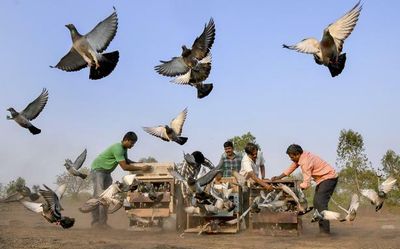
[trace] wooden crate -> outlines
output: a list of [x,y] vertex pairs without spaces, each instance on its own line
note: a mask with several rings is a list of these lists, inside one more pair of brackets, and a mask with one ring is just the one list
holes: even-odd
[[[186,224],[186,228],[183,232],[192,233],[203,233],[207,234],[224,233],[237,233],[239,230],[239,223],[231,225],[224,222],[233,219],[238,219],[239,215],[240,205],[240,188],[234,184],[232,192],[230,196],[233,196],[234,202],[236,206],[234,210],[230,212],[224,211],[219,212],[218,214],[212,215],[187,214]],[[233,177],[225,177],[220,181],[225,182],[236,182],[236,179]],[[215,226],[211,225],[213,222],[220,223]]]
[[[249,229],[254,232],[261,232],[267,235],[300,235],[302,228],[302,222],[301,218],[298,214],[297,209],[293,209],[289,211],[281,212],[272,212],[267,209],[265,209],[257,213],[251,212],[249,218]],[[300,182],[296,180],[278,180],[272,182],[268,180],[263,180],[267,183],[271,184],[281,183],[286,185],[292,188],[298,186]],[[251,186],[250,191],[249,203],[252,203],[255,197],[260,195],[261,187],[255,186]],[[297,207],[292,197],[284,195],[286,199],[289,203],[293,204],[292,207]]]

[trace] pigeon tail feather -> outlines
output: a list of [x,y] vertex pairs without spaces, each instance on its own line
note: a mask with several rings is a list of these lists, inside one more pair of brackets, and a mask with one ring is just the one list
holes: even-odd
[[334,64],[332,63],[329,64],[328,67],[332,77],[334,77],[340,74],[343,70],[345,66],[346,58],[346,53],[339,55],[337,63]]
[[82,172],[79,176],[80,178],[85,179],[87,178],[87,175],[83,173]]
[[213,84],[202,84],[195,88],[197,88],[197,96],[200,100],[201,99],[209,95],[209,94],[212,90],[213,88]]
[[37,134],[41,133],[41,130],[38,128],[34,126],[30,126],[29,128],[28,126],[28,130],[34,135],[38,135]]
[[107,76],[113,71],[117,64],[119,60],[119,51],[114,51],[114,52],[102,54],[102,58],[99,62],[100,66],[96,69],[93,65],[90,69],[90,73],[89,78],[93,80],[101,79],[102,78]]
[[176,137],[178,138],[174,141],[181,145],[185,144],[187,142],[188,138],[186,137]]

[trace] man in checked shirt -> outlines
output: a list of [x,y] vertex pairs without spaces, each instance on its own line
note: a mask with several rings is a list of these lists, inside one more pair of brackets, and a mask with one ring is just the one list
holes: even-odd
[[[314,199],[313,203],[314,207],[320,212],[328,209],[328,203],[335,189],[338,179],[338,175],[333,167],[319,157],[309,152],[304,151],[298,144],[293,144],[288,147],[287,152],[286,152],[293,162],[281,175],[272,177],[272,180],[278,180],[291,174],[294,170],[300,166],[303,176],[303,181],[300,185],[300,188],[305,189],[309,188],[311,185],[311,180],[315,181],[317,185],[315,189]],[[328,220],[319,221],[320,234],[330,234],[330,224]]]
[[233,177],[232,172],[233,170],[239,172],[241,168],[242,155],[234,152],[234,147],[232,141],[226,141],[223,146],[224,146],[224,151],[225,151],[221,156],[220,160],[217,167],[221,167],[222,171],[223,177]]

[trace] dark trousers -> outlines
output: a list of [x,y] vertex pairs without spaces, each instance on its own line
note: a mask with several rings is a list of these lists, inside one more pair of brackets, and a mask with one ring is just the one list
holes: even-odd
[[[95,198],[99,197],[100,194],[112,184],[112,180],[111,173],[96,170],[92,170],[91,172],[93,184],[93,190],[94,188],[93,197]],[[92,225],[98,224],[103,225],[107,223],[107,207],[103,206],[104,205],[100,205],[92,211]]]
[[[338,178],[333,178],[335,179],[328,179],[323,181],[319,184],[316,186],[314,198],[313,202],[314,208],[321,212],[328,209],[328,204],[337,184]],[[329,233],[330,233],[330,222],[327,220],[323,220],[319,221],[319,226],[320,232]]]

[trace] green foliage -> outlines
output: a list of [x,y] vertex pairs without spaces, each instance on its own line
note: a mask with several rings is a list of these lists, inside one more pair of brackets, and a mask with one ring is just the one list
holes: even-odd
[[5,197],[6,195],[6,190],[5,186],[1,183],[0,184],[0,197],[1,199]]
[[246,133],[241,136],[236,136],[230,139],[229,140],[233,142],[235,152],[244,152],[244,147],[245,149],[246,144],[250,142],[256,144],[260,149],[260,147],[256,142],[256,137],[255,137],[249,132]]
[[17,190],[22,188],[26,183],[25,179],[21,177],[19,177],[15,180],[10,181],[6,187],[5,186],[7,195],[17,192]]
[[90,175],[90,171],[87,167],[82,167],[79,171],[89,176],[85,179],[83,179],[79,177],[74,176],[67,172],[62,173],[62,174],[57,176],[56,183],[56,184],[60,185],[62,184],[66,184],[66,188],[65,192],[66,194],[70,194],[73,199],[78,199],[78,194],[83,191],[88,190],[92,188],[92,183]]
[[386,177],[391,176],[397,179],[397,186],[396,184],[394,188],[389,194],[389,198],[388,203],[397,204],[399,204],[400,196],[399,183],[400,185],[400,155],[396,154],[393,150],[388,150],[382,158],[381,160],[382,168],[383,173]]
[[337,149],[337,165],[342,169],[350,167],[356,170],[360,170],[367,169],[369,165],[368,159],[365,153],[364,143],[362,135],[350,129],[348,130],[341,130],[340,132],[339,141]]
[[159,162],[153,157],[149,156],[146,158],[145,157],[138,160],[138,162],[143,163],[155,163]]

